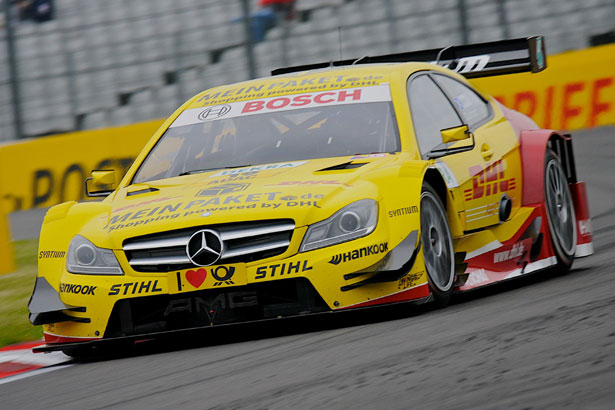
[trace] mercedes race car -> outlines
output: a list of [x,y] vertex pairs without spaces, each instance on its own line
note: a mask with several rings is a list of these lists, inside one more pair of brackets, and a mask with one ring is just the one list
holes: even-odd
[[85,185],[88,196],[104,196],[103,201],[69,202],[52,207],[46,214],[40,235],[38,276],[29,305],[31,323],[43,326],[46,344],[37,351],[66,350],[108,340],[143,338],[183,330],[406,302],[430,302],[444,306],[453,294],[549,268],[567,271],[575,258],[594,253],[585,184],[577,179],[570,135],[540,128],[528,117],[509,109],[471,85],[466,78],[543,70],[546,65],[543,38],[534,37],[277,69],[271,77],[212,88],[191,98],[160,127],[117,186],[113,170],[94,170]]

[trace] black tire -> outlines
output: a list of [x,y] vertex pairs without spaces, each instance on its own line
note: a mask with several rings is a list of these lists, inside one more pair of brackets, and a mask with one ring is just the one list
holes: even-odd
[[421,238],[426,270],[435,306],[442,307],[448,304],[452,294],[455,280],[455,260],[452,239],[444,207],[438,195],[428,182],[424,182],[421,195],[420,210]]
[[545,204],[549,228],[552,240],[553,247],[557,261],[557,265],[556,269],[562,273],[567,272],[572,265],[576,248],[576,241],[577,237],[576,226],[576,217],[566,175],[564,171],[559,158],[552,150],[548,149],[546,153],[545,160],[544,182],[545,188]]

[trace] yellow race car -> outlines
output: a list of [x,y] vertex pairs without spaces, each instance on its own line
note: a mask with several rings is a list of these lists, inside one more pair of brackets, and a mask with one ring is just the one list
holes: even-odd
[[48,210],[40,236],[38,277],[29,306],[31,323],[44,326],[46,344],[37,351],[63,350],[70,353],[111,340],[137,341],[167,332],[412,301],[446,305],[452,294],[548,268],[569,270],[574,258],[593,253],[590,221],[584,184],[577,181],[570,135],[539,129],[531,119],[506,108],[471,85],[466,78],[545,69],[546,63],[542,37],[528,38],[276,69],[271,77],[213,88],[191,98],[163,124],[116,187],[114,171],[96,170],[85,184],[88,196],[105,196],[101,202],[66,202]]

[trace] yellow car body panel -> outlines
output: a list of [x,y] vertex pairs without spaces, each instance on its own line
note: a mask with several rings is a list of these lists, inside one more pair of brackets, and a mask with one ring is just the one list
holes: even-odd
[[[507,244],[535,215],[534,208],[522,206],[523,178],[519,137],[494,99],[483,95],[491,110],[490,119],[472,131],[472,149],[434,159],[423,158],[418,147],[407,89],[408,79],[417,73],[440,73],[471,87],[465,78],[444,68],[426,63],[404,63],[335,68],[290,74],[213,88],[193,97],[168,118],[143,149],[114,192],[99,203],[65,203],[49,209],[43,224],[39,248],[39,273],[59,296],[70,319],[43,324],[49,343],[103,338],[114,318],[113,313],[120,301],[168,297],[165,315],[231,305],[240,308],[254,303],[254,295],[243,290],[287,280],[306,279],[330,310],[407,300],[427,300],[431,291],[420,240],[421,195],[427,173],[441,175],[444,189],[443,198],[456,253],[468,256],[494,243]],[[400,146],[396,152],[367,153],[262,164],[229,169],[219,169],[135,183],[140,168],[166,132],[193,111],[201,117],[220,115],[240,103],[244,111],[274,110],[289,104],[334,103],[377,89],[389,91]],[[134,238],[149,237],[159,233],[248,221],[289,220],[294,224],[289,244],[282,253],[250,261],[147,271],[133,267],[124,247]],[[309,227],[329,218],[344,207],[364,198],[377,201],[377,225],[369,235],[301,253],[301,247]],[[77,274],[67,271],[69,244],[78,234],[99,248],[112,250],[123,274]],[[409,270],[386,280],[353,287],[386,264],[390,254],[411,239],[414,254]],[[230,291],[224,300],[191,303],[187,296]],[[504,194],[512,201],[509,218],[502,223],[498,208]],[[157,173],[170,163],[161,161]],[[208,313],[212,325],[215,321],[215,313]]]
[[[427,282],[421,260],[417,260],[416,268],[401,280],[389,283],[377,284],[350,292],[341,292],[340,288],[347,284],[342,275],[367,268],[380,261],[384,253],[398,245],[407,233],[407,227],[418,226],[418,202],[412,202],[414,213],[397,216],[393,225],[386,210],[408,207],[407,196],[419,197],[422,180],[417,176],[399,177],[402,169],[412,168],[410,175],[418,175],[428,164],[409,162],[406,153],[355,160],[364,164],[362,175],[374,170],[374,180],[359,175],[335,171],[306,180],[305,175],[311,175],[314,170],[339,163],[339,159],[315,160],[298,168],[260,172],[257,176],[232,178],[231,181],[249,181],[250,186],[240,194],[244,200],[252,195],[251,202],[224,206],[225,199],[238,197],[232,195],[222,196],[220,205],[215,196],[195,199],[195,192],[230,181],[228,177],[210,176],[219,172],[181,177],[184,183],[174,184],[171,180],[148,184],[165,190],[166,194],[133,198],[126,196],[127,192],[143,189],[141,185],[119,188],[112,205],[106,201],[95,204],[73,204],[64,218],[70,218],[74,232],[68,231],[62,218],[50,223],[46,220],[41,234],[40,253],[52,249],[68,249],[68,244],[75,234],[90,230],[88,238],[101,247],[113,249],[125,275],[116,277],[67,273],[64,259],[39,259],[39,271],[60,294],[64,303],[73,306],[94,306],[85,312],[70,312],[73,316],[91,318],[90,324],[63,322],[45,326],[45,332],[69,337],[102,337],[116,300],[145,296],[182,293],[208,289],[218,289],[289,278],[306,277],[332,309],[343,308],[398,292]],[[205,223],[216,224],[247,216],[251,220],[271,219],[272,212],[279,218],[295,218],[296,226],[291,243],[286,252],[278,256],[246,264],[220,265],[174,271],[167,273],[133,271],[121,249],[127,231],[132,236],[146,235],[159,230],[179,229]],[[322,220],[354,199],[352,192],[358,188],[364,197],[376,199],[381,203],[378,228],[367,237],[305,253],[297,253],[308,222],[300,222],[298,210],[312,221]],[[335,268],[336,274],[332,276],[330,260],[335,256],[375,245],[379,247],[377,252],[339,264]],[[211,273],[224,266],[235,269],[231,284],[216,280]],[[70,285],[94,288],[93,293],[69,293]],[[407,184],[407,191],[399,194],[397,187],[401,180]],[[207,275],[200,283],[198,269],[207,271]],[[84,206],[92,212],[75,212]],[[47,215],[54,215],[53,207]]]

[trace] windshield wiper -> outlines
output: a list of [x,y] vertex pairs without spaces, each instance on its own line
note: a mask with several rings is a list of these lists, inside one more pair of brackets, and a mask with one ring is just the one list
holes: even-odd
[[201,173],[215,170],[224,169],[229,169],[247,167],[251,166],[251,164],[247,164],[243,165],[240,165],[224,167],[218,167],[202,169],[198,169],[185,171],[179,174],[178,176],[183,176],[197,173]]
[[395,154],[395,152],[393,150],[392,152],[376,151],[377,152],[361,153],[356,153],[352,155],[355,156],[366,155],[379,154]]

